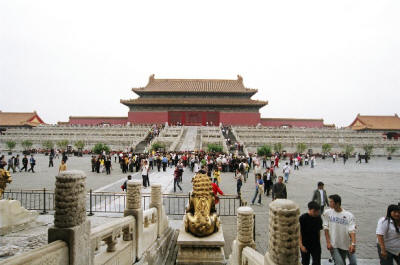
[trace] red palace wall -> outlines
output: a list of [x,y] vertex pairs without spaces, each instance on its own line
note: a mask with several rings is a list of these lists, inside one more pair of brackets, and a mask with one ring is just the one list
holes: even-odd
[[153,111],[155,112],[128,112],[128,121],[132,124],[159,124],[164,123],[168,121],[168,112],[157,112]]
[[318,128],[322,128],[324,127],[323,120],[289,120],[281,119],[283,120],[275,119],[261,119],[260,123],[261,123],[262,126],[271,127],[280,127],[284,126],[295,127]]
[[69,124],[74,125],[95,125],[104,124],[119,125],[123,125],[127,123],[127,118],[70,118],[69,120]]
[[252,112],[220,112],[220,122],[225,125],[250,125],[250,126],[254,125],[254,126],[260,123],[260,113]]

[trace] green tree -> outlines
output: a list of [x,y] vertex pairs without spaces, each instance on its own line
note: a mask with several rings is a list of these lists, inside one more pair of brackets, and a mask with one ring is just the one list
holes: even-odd
[[98,143],[93,147],[92,151],[97,154],[102,154],[104,150],[106,153],[110,152],[110,147],[103,143]]
[[278,142],[280,143],[275,143],[274,146],[274,151],[280,153],[281,153],[283,148],[282,143]]
[[30,149],[31,149],[32,145],[33,145],[32,141],[28,140],[25,140],[21,142],[21,146],[23,147],[24,151],[26,151]]
[[350,157],[354,150],[354,146],[350,145],[346,145],[344,148],[343,152],[345,153],[347,157]]
[[83,149],[85,146],[85,142],[81,140],[80,140],[76,142],[75,141],[75,146],[79,151],[79,149],[82,150],[83,150]]
[[7,147],[10,152],[12,152],[12,151],[15,147],[16,146],[16,142],[11,140],[5,142]]
[[57,142],[57,144],[58,148],[62,150],[66,150],[68,146],[69,142],[68,140],[61,140]]
[[49,150],[53,148],[54,147],[54,143],[50,140],[47,140],[43,142],[42,145],[46,150]]
[[296,148],[298,153],[305,153],[303,152],[307,149],[307,145],[304,143],[298,143]]
[[272,152],[272,149],[270,145],[264,145],[260,147],[257,150],[257,154],[260,156],[271,156]]
[[158,142],[156,142],[151,145],[151,150],[158,151],[162,149],[165,149],[165,144]]
[[209,152],[222,152],[223,150],[223,149],[222,145],[211,143],[210,142],[207,146]]
[[329,153],[331,151],[332,147],[332,145],[327,143],[326,143],[322,145],[322,151],[325,155],[325,153]]
[[370,156],[372,154],[374,146],[371,144],[367,144],[369,145],[365,145],[364,144],[363,149],[368,156]]
[[398,149],[398,147],[394,146],[388,146],[386,149],[388,153],[388,156],[390,156],[395,153]]

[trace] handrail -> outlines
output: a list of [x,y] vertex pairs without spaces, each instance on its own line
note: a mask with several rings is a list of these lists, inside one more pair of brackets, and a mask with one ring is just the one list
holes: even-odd
[[103,240],[107,237],[108,237],[114,233],[115,233],[115,230],[120,228],[122,229],[127,227],[130,226],[135,219],[133,216],[127,216],[122,218],[118,218],[117,220],[100,225],[91,229],[90,239],[100,238],[98,239]]

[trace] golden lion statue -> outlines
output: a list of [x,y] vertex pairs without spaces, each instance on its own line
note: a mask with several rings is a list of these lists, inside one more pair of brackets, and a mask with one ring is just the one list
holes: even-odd
[[12,178],[9,171],[2,169],[0,169],[0,199],[2,198],[4,191],[6,187],[7,183],[11,183],[12,182]]
[[206,174],[196,174],[192,180],[193,184],[193,191],[189,199],[189,204],[186,209],[186,213],[184,219],[185,231],[191,233],[196,236],[200,237],[204,237],[218,231],[220,224],[219,216],[216,212],[215,205],[215,198],[214,194],[212,190],[211,181]]

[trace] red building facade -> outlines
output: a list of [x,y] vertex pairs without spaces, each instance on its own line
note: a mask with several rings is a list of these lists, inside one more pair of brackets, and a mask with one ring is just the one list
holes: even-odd
[[253,100],[250,98],[257,93],[257,89],[251,89],[244,87],[242,77],[238,76],[238,80],[205,79],[155,79],[152,74],[147,85],[141,88],[133,88],[132,91],[137,94],[140,98],[127,100],[121,100],[121,103],[129,107],[128,120],[131,124],[148,124],[161,123],[191,125],[219,125],[219,123],[233,125],[256,125],[260,123],[260,116],[259,109],[269,103],[265,101]]

